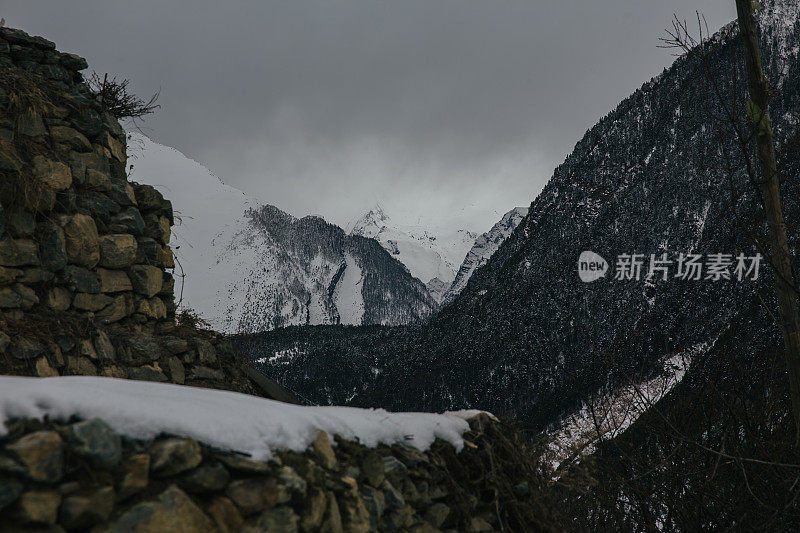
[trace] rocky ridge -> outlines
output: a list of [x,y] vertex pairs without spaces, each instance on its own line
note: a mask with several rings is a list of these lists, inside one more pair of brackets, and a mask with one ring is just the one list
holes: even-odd
[[451,285],[442,296],[442,303],[445,305],[451,302],[464,288],[475,270],[486,264],[492,255],[509,236],[525,217],[528,213],[528,208],[522,207],[517,207],[507,213],[487,232],[479,236],[472,247],[466,255]]

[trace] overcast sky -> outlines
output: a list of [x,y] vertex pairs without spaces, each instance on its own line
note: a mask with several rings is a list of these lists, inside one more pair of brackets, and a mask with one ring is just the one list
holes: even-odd
[[297,216],[316,213],[341,226],[379,201],[393,217],[462,225],[485,232],[506,210],[530,203],[587,128],[673,60],[671,52],[657,47],[673,13],[690,19],[699,8],[714,30],[735,18],[732,0],[218,0],[0,0],[0,12],[7,24],[54,40],[59,48],[87,57],[91,69],[130,79],[135,92],[144,97],[159,89],[161,109],[146,122],[145,132],[156,141],[174,147],[207,166],[226,182]]

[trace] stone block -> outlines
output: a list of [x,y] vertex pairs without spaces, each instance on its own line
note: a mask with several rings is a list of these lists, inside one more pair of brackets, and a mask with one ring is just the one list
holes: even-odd
[[113,487],[107,486],[85,493],[70,495],[64,498],[60,508],[60,524],[68,530],[87,530],[96,524],[106,523],[113,510],[115,501],[115,495]]
[[29,360],[39,357],[44,351],[43,347],[38,341],[24,337],[17,336],[13,340],[10,347],[10,351],[13,356],[18,359]]
[[185,493],[175,486],[170,486],[159,497],[158,501],[145,501],[134,506],[123,514],[112,529],[112,533],[132,531],[144,532],[175,531],[190,531],[200,533],[210,533],[216,530],[214,524],[190,498]]
[[121,438],[103,421],[97,418],[74,423],[69,426],[67,438],[67,444],[73,453],[88,460],[97,468],[108,470],[113,468],[120,462],[122,455]]
[[152,238],[158,242],[165,245],[169,243],[171,232],[169,220],[163,216],[159,216],[154,213],[150,213],[144,216],[145,228],[144,236]]
[[8,238],[0,241],[0,265],[9,267],[30,266],[37,266],[41,264],[37,245],[33,240],[25,239],[12,239]]
[[126,180],[116,179],[112,178],[111,187],[108,193],[110,198],[121,206],[125,207],[134,206],[136,205],[134,193],[130,185]]
[[53,287],[47,291],[44,301],[45,305],[54,310],[59,311],[66,311],[71,306],[72,300],[72,292],[62,287]]
[[48,222],[40,227],[41,262],[43,267],[51,271],[58,271],[64,268],[67,264],[66,239],[63,229],[56,225]]
[[172,382],[178,384],[184,384],[185,380],[185,368],[182,362],[176,356],[172,356],[167,359],[167,363],[169,370]]
[[158,267],[146,265],[135,265],[129,270],[129,274],[134,290],[138,293],[150,298],[156,295],[161,289],[163,281],[162,270]]
[[163,383],[169,380],[162,370],[158,363],[154,363],[151,365],[144,365],[137,368],[128,368],[128,379],[131,379],[139,381],[154,381],[158,383]]
[[123,233],[129,233],[136,236],[142,236],[145,230],[145,223],[138,209],[134,207],[128,207],[111,218],[109,224],[111,230]]
[[22,284],[18,283],[13,286],[13,290],[20,296],[20,307],[26,310],[31,308],[35,305],[39,304],[39,299],[34,289]]
[[126,160],[126,150],[123,143],[113,137],[110,133],[106,132],[101,136],[102,144],[109,149],[112,156],[119,161],[124,163]]
[[33,160],[34,168],[34,175],[37,180],[53,190],[60,191],[69,188],[72,184],[72,177],[70,167],[62,162],[50,160],[40,155],[36,155]]
[[34,112],[27,112],[19,115],[17,121],[17,131],[20,136],[34,138],[44,136],[47,132],[43,121],[40,115]]
[[18,279],[19,283],[26,285],[38,285],[52,281],[56,276],[51,272],[37,267],[25,268],[23,275]]
[[55,431],[37,431],[24,436],[14,443],[6,447],[19,462],[24,466],[27,477],[34,481],[48,483],[58,482],[64,474],[64,461],[63,442],[60,436]]
[[86,168],[86,174],[85,185],[94,189],[102,191],[108,191],[111,187],[111,179],[108,174],[94,169]]
[[67,372],[71,375],[82,375],[93,376],[97,375],[97,368],[87,357],[79,356],[67,356]]
[[97,273],[100,283],[100,289],[102,293],[111,293],[132,291],[132,284],[126,272],[121,270],[111,270],[103,268],[98,268]]
[[50,129],[50,135],[53,140],[58,143],[63,143],[80,152],[90,152],[92,149],[92,145],[84,135],[78,131],[72,128],[64,126],[52,126]]
[[40,357],[36,362],[35,366],[35,370],[36,376],[41,377],[55,377],[59,375],[58,371],[54,368],[51,365],[46,357]]
[[163,268],[173,269],[175,266],[175,262],[172,250],[169,246],[159,246],[157,252],[156,266]]
[[4,220],[5,218],[6,227],[13,237],[18,238],[29,238],[33,236],[36,228],[36,221],[34,213],[18,206],[17,207],[8,209],[5,213]]
[[12,283],[16,280],[21,278],[24,274],[24,270],[14,268],[4,267],[0,267],[0,285],[6,285]]
[[94,267],[98,262],[100,258],[99,237],[96,225],[93,219],[89,216],[81,214],[77,214],[71,216],[65,217],[64,229],[66,244],[67,257],[69,263],[90,268]]
[[113,299],[112,303],[95,314],[95,318],[102,324],[108,324],[116,322],[126,317],[131,315],[133,311],[132,306],[132,300],[129,299],[129,293],[125,293],[117,296]]
[[73,291],[94,294],[101,292],[101,286],[97,275],[93,272],[85,268],[73,265],[67,265],[64,269],[61,275],[64,284]]
[[17,508],[16,519],[20,522],[26,524],[36,524],[40,525],[47,524],[51,525],[55,523],[58,515],[58,509],[61,502],[61,496],[58,492],[51,490],[30,490],[21,495],[17,504]]
[[85,59],[75,54],[69,53],[61,53],[59,59],[59,63],[65,68],[69,70],[78,71],[88,68],[88,64]]
[[102,330],[98,330],[94,342],[97,354],[100,360],[105,361],[112,361],[116,359],[116,351],[107,333]]
[[162,194],[152,186],[143,184],[132,183],[132,185],[139,208],[144,212],[157,211],[161,209],[164,199]]
[[133,235],[127,234],[115,234],[113,235],[105,235],[99,238],[100,259],[99,264],[103,267],[116,269],[129,267],[135,262],[137,247],[137,242]]
[[120,499],[125,499],[141,491],[146,488],[149,482],[150,456],[145,453],[132,456],[128,459],[124,466],[124,475],[120,483],[118,495]]
[[109,305],[113,302],[113,298],[103,294],[76,293],[73,299],[72,305],[75,309],[83,311],[90,311],[94,312],[102,309]]
[[106,175],[111,171],[107,161],[96,152],[86,153],[80,153],[72,151],[69,155],[69,162],[73,178],[77,183],[82,184],[86,182],[86,170],[91,169],[106,174]]
[[213,365],[217,363],[216,351],[211,343],[203,339],[196,339],[195,344],[198,354],[200,364]]
[[146,318],[154,320],[162,320],[166,318],[166,309],[165,305],[161,299],[157,297],[140,300],[136,305],[136,312],[145,316]]
[[0,289],[0,308],[5,309],[9,309],[20,308],[22,304],[22,300],[19,294],[11,288],[5,287]]

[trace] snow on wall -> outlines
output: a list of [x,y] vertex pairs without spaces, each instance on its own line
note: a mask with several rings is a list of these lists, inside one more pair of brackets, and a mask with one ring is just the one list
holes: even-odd
[[273,450],[283,449],[305,451],[320,430],[373,447],[379,444],[403,443],[425,451],[437,438],[449,441],[459,452],[463,447],[462,434],[469,429],[467,421],[479,411],[463,411],[440,414],[424,413],[391,413],[381,409],[362,409],[343,407],[310,407],[293,405],[233,392],[159,383],[108,378],[79,376],[43,378],[0,376],[0,435],[7,433],[6,422],[20,418],[47,418],[65,421],[74,416],[83,419],[100,418],[121,435],[135,439],[151,439],[162,433],[193,438],[207,445],[249,454],[260,460],[271,458]]

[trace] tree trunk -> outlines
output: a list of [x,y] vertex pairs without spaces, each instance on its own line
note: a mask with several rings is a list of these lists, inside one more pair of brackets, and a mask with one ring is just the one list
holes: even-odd
[[769,126],[769,86],[762,70],[758,41],[758,31],[751,0],[736,0],[739,27],[744,47],[749,91],[752,104],[748,106],[748,114],[756,137],[757,151],[761,172],[760,186],[769,229],[772,264],[775,268],[775,281],[779,306],[781,326],[785,348],[785,355],[790,384],[790,391],[796,431],[795,436],[796,444],[800,439],[800,319],[792,260],[788,248],[785,222],[782,211],[772,132]]

